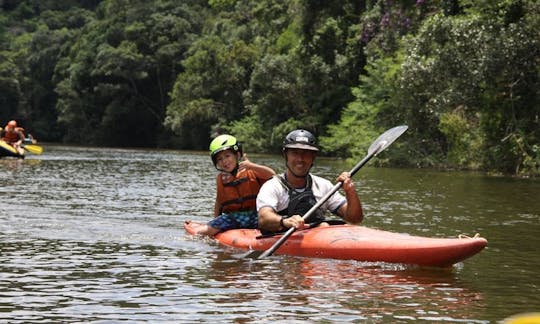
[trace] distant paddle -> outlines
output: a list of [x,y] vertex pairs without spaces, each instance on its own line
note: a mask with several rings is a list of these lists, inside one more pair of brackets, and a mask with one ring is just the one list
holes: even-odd
[[42,154],[43,150],[44,149],[40,146],[31,144],[24,144],[20,146],[23,148],[31,153],[36,154]]
[[[401,126],[397,126],[388,130],[377,138],[371,145],[368,150],[368,154],[349,171],[351,177],[373,157],[385,149],[407,130],[408,126],[403,125]],[[273,254],[293,233],[297,229],[294,227],[290,227],[283,235],[280,239],[273,244],[270,248],[265,251],[254,250],[245,255],[245,257],[257,259],[264,258]],[[319,208],[323,204],[342,186],[342,182],[338,182],[332,189],[332,190],[323,197],[302,217],[305,220]]]

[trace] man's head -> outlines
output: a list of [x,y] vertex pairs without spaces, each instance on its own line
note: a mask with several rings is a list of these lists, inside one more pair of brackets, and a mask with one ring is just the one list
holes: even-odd
[[295,148],[314,151],[318,153],[319,149],[317,145],[315,136],[313,134],[306,130],[301,129],[297,129],[289,133],[285,138],[283,142],[283,151],[290,148]]
[[17,126],[17,122],[14,120],[12,120],[8,122],[5,128],[7,129],[5,130],[12,130],[16,128]]
[[319,150],[317,145],[315,136],[307,130],[299,129],[291,132],[286,136],[283,142],[283,147],[282,149],[283,155],[286,161],[286,166],[289,172],[294,176],[299,178],[306,177],[313,165],[313,162]]

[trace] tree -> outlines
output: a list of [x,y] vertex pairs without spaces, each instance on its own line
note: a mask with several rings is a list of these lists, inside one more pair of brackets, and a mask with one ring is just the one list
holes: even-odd
[[[203,2],[195,0],[178,5],[175,1],[156,0],[150,5],[145,1],[106,0],[97,10],[97,18],[92,24],[87,24],[81,33],[81,38],[72,43],[68,56],[57,67],[59,119],[67,129],[67,138],[71,141],[82,141],[98,144],[141,146],[157,146],[167,144],[162,142],[167,131],[162,124],[165,117],[165,110],[170,101],[169,93],[177,74],[182,71],[181,62],[195,35],[199,34],[204,15]],[[86,140],[75,134],[80,129],[86,130],[85,134]]]
[[13,118],[17,114],[19,102],[22,100],[22,94],[19,81],[20,77],[20,71],[16,65],[10,57],[10,53],[6,51],[0,51],[0,105],[2,108],[0,112],[0,120],[5,121]]
[[[451,163],[460,167],[481,167],[487,170],[498,170],[508,173],[537,173],[540,162],[536,143],[540,140],[538,119],[533,116],[539,116],[538,91],[539,87],[538,60],[540,39],[537,32],[539,25],[533,13],[538,10],[538,5],[532,2],[510,1],[506,8],[511,12],[501,10],[501,6],[481,5],[467,9],[471,14],[448,17],[437,15],[427,19],[418,34],[409,40],[400,85],[406,95],[405,102],[411,111],[411,124],[417,126],[419,138],[437,140],[440,150],[449,158]],[[515,5],[524,6],[523,10],[516,10]],[[497,14],[489,11],[496,10]]]

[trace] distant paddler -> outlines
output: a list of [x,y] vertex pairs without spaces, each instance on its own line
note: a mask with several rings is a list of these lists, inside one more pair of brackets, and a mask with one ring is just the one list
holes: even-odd
[[14,120],[10,120],[0,134],[0,138],[5,142],[10,145],[16,149],[19,155],[24,156],[24,150],[22,146],[21,146],[25,138],[23,131],[17,126],[17,122]]
[[42,154],[43,150],[42,146],[34,145],[38,142],[29,134],[27,138],[24,132],[24,128],[18,126],[16,120],[10,120],[6,126],[3,130],[0,127],[0,137],[5,145],[14,149],[9,150],[16,154],[20,157],[24,157],[25,151],[35,154]]

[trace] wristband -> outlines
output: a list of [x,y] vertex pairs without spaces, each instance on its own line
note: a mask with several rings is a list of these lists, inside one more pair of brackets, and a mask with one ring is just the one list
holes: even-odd
[[280,221],[280,225],[282,228],[286,228],[286,226],[284,224],[284,217],[281,217]]

